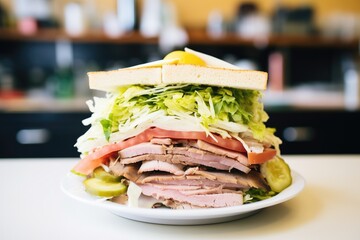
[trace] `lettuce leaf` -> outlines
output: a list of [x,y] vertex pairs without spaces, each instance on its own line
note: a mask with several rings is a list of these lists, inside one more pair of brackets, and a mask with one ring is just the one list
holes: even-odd
[[251,129],[256,139],[263,140],[267,132],[264,122],[269,118],[263,109],[263,105],[259,100],[262,94],[258,91],[252,90],[242,90],[229,88],[187,85],[178,85],[176,86],[153,87],[137,86],[130,86],[127,88],[123,87],[119,92],[110,115],[107,118],[112,125],[112,130],[115,132],[117,127],[142,116],[146,112],[150,113],[159,110],[164,110],[168,115],[173,116],[179,112],[199,118],[204,128],[208,129],[219,120],[226,122],[232,122],[247,126]]
[[249,203],[255,202],[267,199],[272,197],[276,195],[277,194],[273,191],[267,191],[263,189],[253,188],[251,188],[245,192],[244,195],[244,204]]
[[[266,141],[278,148],[280,140],[274,136],[274,130],[266,127],[264,123],[268,120],[268,116],[264,110],[261,100],[262,95],[260,91],[252,90],[246,90],[224,87],[216,87],[212,86],[179,84],[180,85],[148,86],[132,85],[119,88],[117,93],[112,93],[106,97],[112,102],[109,110],[100,112],[98,110],[92,114],[97,117],[92,117],[87,121],[91,121],[92,127],[100,125],[106,141],[111,141],[111,136],[115,133],[123,133],[130,129],[141,129],[149,126],[152,122],[161,121],[158,119],[169,119],[173,122],[180,120],[186,122],[186,128],[189,131],[199,131],[199,128],[211,135],[213,133],[219,134],[225,138],[245,132],[249,133],[256,139],[260,141]],[[92,109],[99,109],[95,105]],[[175,131],[178,126],[173,126]],[[97,136],[91,136],[93,139]]]

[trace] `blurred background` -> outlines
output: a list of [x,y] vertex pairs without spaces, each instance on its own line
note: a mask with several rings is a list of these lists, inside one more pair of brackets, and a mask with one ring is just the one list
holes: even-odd
[[163,58],[167,52],[188,47],[226,60],[244,69],[255,69],[269,72],[268,90],[264,93],[265,108],[270,116],[267,126],[277,127],[277,134],[284,142],[281,149],[283,154],[360,153],[357,135],[360,131],[360,85],[359,81],[360,63],[360,1],[354,0],[273,0],[269,1],[211,0],[184,1],[175,0],[0,0],[0,157],[78,157],[74,144],[76,139],[87,130],[80,122],[90,114],[84,101],[102,93],[88,90],[86,71],[91,71],[116,69]]

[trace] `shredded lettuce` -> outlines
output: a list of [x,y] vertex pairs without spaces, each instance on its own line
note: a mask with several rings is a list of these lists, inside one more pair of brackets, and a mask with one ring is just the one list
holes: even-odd
[[244,195],[244,204],[249,203],[255,202],[267,199],[272,197],[276,195],[277,194],[273,191],[268,191],[261,189],[255,188],[251,188],[245,192]]
[[246,90],[224,87],[213,87],[201,85],[189,85],[181,84],[168,86],[145,86],[135,85],[120,87],[117,93],[108,94],[105,99],[94,99],[93,103],[88,103],[89,107],[93,112],[92,116],[84,122],[92,125],[84,136],[80,137],[76,145],[80,152],[89,151],[92,144],[86,142],[91,140],[95,143],[104,145],[110,141],[118,141],[137,134],[149,127],[154,126],[163,127],[167,122],[172,130],[203,131],[210,135],[214,133],[220,134],[224,139],[245,132],[260,142],[265,141],[278,148],[280,141],[274,134],[274,130],[266,127],[264,123],[269,117],[264,111],[262,102],[260,101],[262,96],[260,91],[252,90]]
[[263,122],[267,119],[267,115],[263,110],[263,106],[259,101],[260,91],[248,90],[241,90],[235,89],[203,86],[183,85],[168,87],[158,87],[154,88],[137,86],[133,86],[121,89],[110,114],[107,119],[112,123],[112,128],[115,132],[120,124],[123,128],[128,123],[135,120],[141,116],[142,117],[146,114],[160,110],[164,110],[168,116],[178,116],[178,112],[190,116],[199,118],[203,127],[206,129],[213,127],[224,128],[227,124],[231,127],[235,124],[239,125],[242,130],[248,125],[254,133],[255,137],[262,140],[264,137],[266,127]]

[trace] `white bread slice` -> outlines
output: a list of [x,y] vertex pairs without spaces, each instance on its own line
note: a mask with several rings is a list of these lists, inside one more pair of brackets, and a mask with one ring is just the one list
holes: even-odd
[[156,85],[162,83],[162,66],[158,67],[133,68],[127,68],[116,70],[109,71],[91,72],[88,73],[89,81],[89,85],[90,89],[112,92],[116,91],[118,87],[128,85],[132,85],[136,84],[143,85]]
[[165,65],[153,67],[133,68],[127,68],[110,71],[88,72],[90,89],[100,90],[110,92],[116,91],[119,87],[127,85],[155,85],[164,84],[168,85],[173,84],[201,84],[215,86],[229,87],[242,89],[265,90],[268,76],[267,72],[247,70],[229,69],[223,68],[182,64],[165,64]]
[[267,82],[268,74],[265,72],[260,71],[244,70],[228,69],[222,68],[206,67],[194,65],[163,65],[162,70],[162,83],[167,84],[202,84],[216,86],[229,87],[243,89],[261,90],[265,90]]

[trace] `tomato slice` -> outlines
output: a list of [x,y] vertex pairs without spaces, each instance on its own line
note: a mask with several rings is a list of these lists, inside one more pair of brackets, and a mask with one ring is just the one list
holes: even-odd
[[261,153],[257,153],[251,152],[248,153],[248,162],[250,165],[253,164],[260,164],[265,162],[275,157],[277,153],[277,152],[275,149],[267,148]]
[[94,159],[89,160],[85,158],[80,160],[71,171],[72,172],[78,175],[82,176],[86,176],[92,173],[94,169],[95,169],[106,162],[107,162],[109,156],[105,156],[100,158]]
[[225,139],[218,135],[212,134],[213,137],[209,136],[204,132],[177,131],[167,130],[162,129],[158,128],[150,128],[145,131],[140,135],[144,134],[148,136],[144,137],[149,141],[155,137],[161,138],[182,139],[197,140],[201,140],[211,144],[216,145],[220,147],[238,152],[246,152],[246,150],[240,141],[233,139]]
[[[217,135],[213,134],[214,139],[210,136],[207,136],[205,132],[174,131],[157,128],[150,128],[136,136],[120,142],[107,145],[102,147],[91,153],[81,160],[78,163],[73,169],[73,171],[79,174],[87,175],[91,173],[94,169],[103,163],[105,163],[110,155],[128,147],[139,144],[145,142],[149,142],[153,137],[162,138],[182,139],[197,140],[202,140],[208,143],[227,149],[238,152],[247,153],[242,143],[235,139],[225,139]],[[261,154],[249,153],[249,163],[255,164],[263,162],[270,159],[271,154],[266,151],[266,154]],[[273,152],[269,150],[271,153]]]

